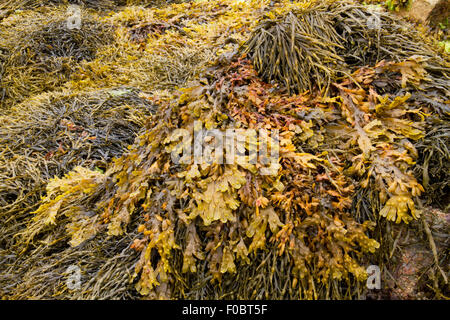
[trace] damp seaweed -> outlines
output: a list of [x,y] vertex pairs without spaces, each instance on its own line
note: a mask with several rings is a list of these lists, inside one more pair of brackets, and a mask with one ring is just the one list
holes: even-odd
[[448,80],[449,59],[439,55],[435,46],[425,44],[420,35],[411,25],[385,12],[376,10],[366,6],[344,1],[330,4],[324,3],[289,10],[283,9],[272,11],[258,25],[244,48],[251,58],[257,71],[264,80],[280,82],[290,92],[303,92],[316,87],[327,92],[331,83],[352,72],[358,67],[375,64],[383,60],[387,60],[399,62],[417,54],[429,62],[427,69],[431,76],[435,76],[435,86],[439,82],[445,87],[444,82]]
[[146,118],[156,110],[153,104],[144,94],[133,88],[118,88],[108,90],[88,92],[77,94],[70,93],[44,94],[27,101],[10,110],[7,114],[1,116],[0,139],[2,150],[0,157],[2,182],[0,186],[0,195],[2,227],[1,244],[9,248],[15,240],[10,236],[23,227],[23,218],[28,216],[43,195],[47,181],[56,176],[61,176],[79,165],[93,169],[104,170],[112,158],[122,155],[128,144],[131,144]]
[[0,29],[2,41],[1,46],[7,52],[3,56],[2,74],[0,86],[3,93],[1,103],[1,108],[7,108],[13,104],[20,102],[30,96],[60,88],[70,79],[71,74],[75,72],[82,61],[90,61],[94,59],[97,51],[100,47],[113,43],[113,31],[112,26],[97,21],[91,17],[85,16],[80,28],[69,28],[64,10],[64,12],[35,14],[30,17],[18,15],[4,21]]
[[[235,3],[227,0],[219,2],[192,2],[149,9],[132,7],[121,9],[100,21],[115,26],[115,44],[97,50],[93,59],[83,62],[65,85],[67,91],[42,94],[12,108],[3,118],[5,144],[16,149],[4,153],[4,166],[13,165],[14,156],[25,160],[4,173],[17,172],[13,179],[6,177],[5,208],[1,254],[1,296],[7,299],[361,299],[372,296],[365,286],[367,264],[378,264],[386,281],[382,293],[387,297],[442,299],[448,295],[448,225],[446,213],[430,209],[423,204],[445,208],[444,197],[434,198],[446,194],[448,107],[448,56],[411,26],[385,12],[380,12],[381,29],[375,30],[363,20],[375,15],[371,8],[347,1],[333,1],[319,4],[307,1],[283,1],[273,4],[255,1]],[[199,138],[206,148],[213,147],[216,139],[197,134],[201,128],[219,131],[238,128],[250,140],[239,146],[234,163],[222,163],[218,157],[202,162],[181,153]],[[426,262],[415,266],[421,293],[399,292],[405,257],[416,245],[426,253]],[[78,266],[83,278],[80,290],[71,290],[66,283],[70,266]],[[263,154],[258,154],[256,163],[249,161],[261,143],[279,152],[271,166]],[[251,133],[261,129],[280,132],[278,138],[251,140]],[[15,198],[13,182],[28,192]],[[20,171],[33,155],[34,170]],[[53,171],[35,183],[30,177],[44,175],[48,165]],[[74,107],[72,115],[61,116],[69,107]],[[47,114],[57,105],[55,116]],[[43,125],[45,138],[38,136]],[[8,46],[0,57],[8,56]],[[31,126],[37,118],[44,122]],[[406,243],[411,236],[415,244]]]

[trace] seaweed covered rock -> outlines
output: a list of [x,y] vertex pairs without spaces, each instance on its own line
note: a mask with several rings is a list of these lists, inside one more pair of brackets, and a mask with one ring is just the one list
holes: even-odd
[[1,22],[0,27],[1,40],[0,45],[3,51],[2,72],[0,85],[2,92],[1,108],[7,108],[33,95],[54,90],[62,87],[70,78],[71,74],[75,72],[82,61],[90,61],[94,59],[99,48],[112,43],[114,38],[112,26],[98,21],[95,17],[85,13],[80,28],[69,28],[68,26],[66,10],[45,8],[41,11],[26,11],[22,14],[13,15]]
[[[185,291],[196,287],[207,278],[220,282],[260,255],[266,256],[268,246],[277,252],[279,261],[274,261],[275,274],[281,277],[275,281],[285,285],[268,290],[263,281],[250,280],[251,274],[238,275],[253,286],[255,291],[246,293],[246,298],[283,297],[290,294],[302,298],[314,298],[339,295],[332,283],[338,281],[363,281],[366,275],[358,260],[364,252],[373,252],[378,246],[377,242],[367,237],[365,232],[371,225],[370,221],[359,224],[350,215],[352,184],[342,173],[344,168],[338,159],[321,154],[299,153],[292,143],[292,126],[301,126],[302,120],[289,115],[305,98],[273,97],[266,107],[256,104],[270,98],[268,94],[270,87],[258,80],[247,60],[236,60],[231,66],[219,69],[210,85],[190,88],[176,101],[169,102],[156,116],[157,126],[138,138],[128,154],[120,159],[103,175],[75,174],[49,184],[44,204],[36,211],[35,222],[25,230],[23,237],[32,237],[37,224],[66,215],[70,217],[69,233],[72,245],[78,245],[106,226],[109,235],[118,236],[124,233],[133,215],[144,215],[146,222],[137,228],[143,235],[133,243],[133,248],[143,252],[136,267],[137,289],[143,295],[168,298],[183,297]],[[238,156],[237,164],[222,165],[218,162],[196,164],[192,159],[184,165],[173,162],[173,152],[179,149],[178,128],[187,129],[187,144],[193,140],[194,121],[202,122],[208,129],[223,129],[236,125],[246,129],[274,128],[280,130],[280,159],[276,158],[276,168],[273,176],[261,174],[258,165],[247,164],[245,155]],[[189,275],[192,286],[176,280],[180,272]],[[288,99],[293,110],[286,109],[279,115],[271,112],[285,106]],[[91,232],[87,232],[85,219],[82,212],[93,211],[88,219]],[[290,273],[280,272],[281,261],[292,268]],[[251,97],[252,92],[257,95],[252,103],[246,103],[241,97]],[[248,152],[253,145],[244,145]]]
[[[129,244],[137,234],[130,233],[120,239],[112,239],[105,234],[101,234],[80,246],[71,248],[64,244],[65,236],[65,228],[60,228],[53,231],[54,237],[43,239],[26,254],[20,255],[10,251],[4,252],[0,251],[0,261],[2,265],[2,273],[0,294],[2,298],[15,299],[133,299],[139,298],[129,281],[129,275],[133,273],[133,267],[139,259],[139,254],[130,248]],[[78,267],[82,272],[80,279],[83,287],[78,290],[67,287],[67,279],[71,276],[69,267]]]
[[448,96],[449,92],[445,84],[448,79],[447,69],[441,67],[449,68],[449,59],[438,54],[438,47],[424,43],[422,35],[406,22],[400,20],[391,14],[351,2],[340,1],[336,3],[305,4],[303,3],[283,4],[266,16],[255,29],[245,47],[254,64],[255,68],[264,80],[280,82],[289,92],[303,92],[307,90],[322,89],[327,93],[330,85],[342,76],[347,76],[358,67],[374,64],[383,60],[387,60],[399,62],[415,55],[427,60],[429,76],[433,76],[435,85],[439,84]]
[[[370,296],[364,285],[367,265],[378,264],[387,280],[393,270],[403,275],[402,256],[409,250],[401,235],[410,232],[428,251],[419,271],[427,275],[419,286],[427,298],[446,296],[448,266],[446,252],[448,227],[435,211],[427,211],[421,203],[435,204],[434,192],[446,193],[446,168],[449,90],[446,84],[450,73],[448,58],[430,42],[420,42],[423,35],[384,12],[380,30],[360,21],[374,15],[372,9],[346,1],[315,5],[307,1],[283,1],[273,6],[256,1],[247,4],[220,1],[221,5],[191,3],[160,9],[125,9],[105,19],[115,24],[118,47],[104,49],[66,84],[81,89],[126,81],[151,88],[151,100],[157,109],[126,153],[95,170],[96,163],[88,161],[50,180],[39,204],[13,235],[20,251],[7,250],[0,258],[4,261],[4,296],[14,298],[66,298],[273,299],[356,299]],[[186,78],[168,67],[173,57],[166,59],[164,85],[152,80],[162,73],[147,68],[150,60],[185,44],[193,53],[196,47],[215,62],[199,67],[200,63],[180,62],[180,71],[195,65],[195,72]],[[79,290],[70,290],[64,284],[67,268],[75,265],[88,276]],[[393,297],[400,291],[383,280],[384,290]],[[114,89],[110,95],[123,97],[123,89]],[[449,205],[440,198],[442,208]],[[40,290],[41,283],[50,283]],[[299,74],[297,67],[307,74]]]
[[450,201],[449,197],[450,165],[450,154],[449,150],[450,140],[450,129],[448,123],[439,121],[438,123],[432,123],[425,137],[416,145],[420,158],[416,167],[415,172],[418,179],[424,187],[428,189],[426,202],[430,204],[436,205],[446,210],[449,210]]
[[17,106],[1,117],[0,134],[0,143],[2,150],[0,161],[1,165],[0,203],[2,207],[0,216],[3,223],[2,228],[1,243],[7,248],[13,240],[10,236],[24,226],[19,221],[33,210],[45,190],[45,185],[50,178],[63,175],[79,165],[93,169],[104,170],[110,160],[121,155],[129,144],[133,142],[136,135],[147,119],[155,110],[153,102],[144,94],[133,88],[117,88],[108,90],[79,93],[68,92],[45,94],[30,99]]
[[[357,70],[351,77],[335,85],[334,92],[339,95],[332,98],[309,95],[292,96],[274,91],[274,87],[260,81],[248,60],[235,58],[230,65],[218,66],[207,75],[208,83],[185,89],[180,97],[163,104],[155,119],[159,124],[139,137],[132,148],[105,173],[73,173],[48,185],[47,197],[37,211],[35,220],[21,236],[33,241],[47,221],[63,219],[71,245],[78,246],[103,231],[115,238],[135,229],[129,225],[136,215],[145,219],[136,229],[141,235],[134,240],[130,247],[141,253],[135,272],[136,288],[141,295],[157,298],[215,297],[254,298],[344,298],[340,289],[346,283],[353,283],[354,290],[344,297],[358,297],[363,291],[356,283],[366,278],[364,265],[380,244],[366,235],[383,214],[389,220],[409,222],[420,217],[413,199],[424,191],[411,172],[415,155],[412,143],[422,137],[423,115],[407,102],[409,95],[389,99],[376,93],[377,84],[386,76],[398,75],[397,86],[402,88],[402,63],[382,63],[374,67]],[[222,164],[216,161],[196,163],[194,158],[187,158],[184,163],[175,162],[184,147],[194,142],[199,123],[206,128],[222,130],[232,127],[247,129],[276,129],[280,131],[279,157],[274,175],[261,174],[261,162],[249,165],[248,158],[254,144],[245,142],[243,153],[238,154],[236,163]],[[354,190],[369,187],[377,193],[378,209],[372,206],[370,216],[354,215],[352,205]],[[254,269],[268,269],[273,278],[271,282],[253,275]],[[236,286],[235,277],[247,284],[245,289]],[[416,114],[417,129],[409,127]],[[212,143],[208,137],[203,137],[205,144]],[[315,131],[325,136],[317,140]],[[411,68],[420,68],[420,64],[411,64]],[[85,218],[84,212],[93,212]]]
[[80,6],[78,7],[98,10],[100,14],[103,14],[120,9],[120,7],[129,6],[156,7],[163,7],[172,4],[187,2],[187,0],[4,0],[0,5],[0,21],[12,14],[17,10],[25,10],[36,9],[44,7],[53,8],[71,6]]

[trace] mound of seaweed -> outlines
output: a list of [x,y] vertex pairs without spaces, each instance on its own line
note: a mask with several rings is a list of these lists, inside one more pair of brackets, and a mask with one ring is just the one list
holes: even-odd
[[[448,296],[448,234],[445,226],[430,230],[436,213],[423,210],[422,199],[424,195],[432,199],[434,190],[445,190],[445,162],[437,160],[448,158],[448,150],[441,145],[447,140],[448,116],[448,89],[444,84],[449,75],[448,57],[436,51],[430,56],[428,45],[417,40],[415,30],[396,28],[397,22],[392,20],[394,36],[405,37],[405,55],[400,55],[397,44],[382,42],[374,48],[384,48],[396,53],[380,61],[378,54],[365,66],[363,45],[347,60],[343,53],[348,51],[345,44],[325,46],[321,43],[329,32],[353,42],[373,31],[366,24],[352,32],[343,26],[351,23],[339,8],[350,4],[335,2],[328,17],[321,4],[314,10],[310,3],[283,1],[281,5],[262,9],[275,24],[263,20],[259,26],[232,24],[237,29],[245,29],[237,38],[257,39],[258,30],[262,30],[259,45],[248,41],[239,52],[226,50],[200,80],[173,93],[154,93],[153,101],[158,105],[158,110],[123,156],[112,161],[104,171],[79,166],[64,176],[53,179],[47,184],[44,199],[14,237],[21,252],[8,252],[1,256],[5,271],[3,295],[7,298],[77,298],[298,299],[358,299],[368,294],[363,281],[367,278],[365,265],[380,265],[384,279],[389,277],[391,263],[400,257],[401,235],[412,228],[427,241],[434,259],[421,270],[428,285],[426,298]],[[217,153],[205,160],[184,153],[196,142],[209,151],[218,141],[216,136],[208,135],[202,128],[219,132],[237,128],[245,142],[236,149],[233,161],[223,163]],[[272,49],[267,43],[277,46],[273,75],[296,76],[292,62],[305,65],[300,56],[310,62],[309,78],[302,78],[309,88],[287,90],[286,86],[296,82],[277,77],[266,80],[257,66],[268,65],[273,56],[261,54]],[[83,281],[80,291],[67,288],[67,269],[74,265],[81,269]],[[200,24],[190,28],[174,28],[173,33],[158,32],[157,39],[172,35],[179,41],[182,29],[190,36],[203,34],[195,30],[214,29]],[[332,50],[341,60],[343,69],[329,77],[324,70],[336,71],[322,50]],[[278,153],[274,162],[267,161],[267,154],[253,152],[264,144]],[[253,131],[279,132],[278,138],[254,136]],[[357,6],[353,14],[370,14],[365,7]],[[302,53],[291,62],[292,50]],[[232,17],[223,13],[227,26]],[[232,149],[225,149],[225,156],[232,154]],[[225,46],[227,40],[213,43]],[[265,31],[274,33],[264,39]]]
[[[61,241],[56,245],[47,245],[61,237],[65,239],[65,228],[60,228],[52,233],[56,236],[50,239],[44,239],[25,255],[19,255],[10,251],[6,254],[0,254],[2,266],[2,274],[0,294],[3,298],[14,299],[134,299],[139,298],[128,278],[133,272],[133,267],[139,258],[139,254],[130,248],[129,244],[137,235],[132,232],[119,239],[112,239],[105,234],[99,235],[77,247],[70,248]],[[69,266],[78,266],[82,272],[80,279],[83,286],[80,290],[71,290],[67,285],[67,279],[71,276]]]
[[31,96],[59,88],[70,79],[70,75],[75,72],[82,61],[90,61],[94,59],[97,51],[100,47],[113,43],[113,31],[112,26],[99,22],[85,11],[80,28],[68,28],[66,11],[46,9],[47,11],[14,15],[2,22],[0,27],[1,41],[0,46],[3,50],[2,73],[0,85],[2,92],[1,108],[6,108]]
[[303,92],[317,88],[327,91],[330,85],[341,77],[354,71],[356,67],[372,65],[382,60],[386,60],[399,62],[415,55],[419,55],[428,62],[426,69],[435,86],[444,90],[446,95],[450,94],[446,84],[449,80],[448,75],[449,59],[438,54],[438,47],[424,43],[423,36],[408,23],[401,20],[389,13],[351,2],[340,2],[330,4],[324,3],[307,7],[294,8],[288,11],[282,7],[278,15],[269,14],[255,29],[246,46],[246,51],[252,59],[256,70],[263,79],[269,82],[274,80],[285,86],[288,92]]
[[416,162],[418,163],[415,169],[416,174],[418,179],[424,187],[428,190],[426,202],[438,206],[448,211],[450,203],[449,195],[450,193],[449,185],[450,177],[450,153],[449,149],[450,143],[450,128],[447,120],[429,124],[431,125],[425,136],[416,146],[420,159]]
[[[363,266],[380,245],[366,235],[373,223],[368,218],[358,223],[352,214],[352,197],[355,190],[354,179],[378,192],[383,209],[375,214],[397,222],[409,222],[420,217],[413,199],[424,191],[410,172],[414,150],[412,143],[421,137],[422,121],[414,104],[408,104],[409,94],[391,99],[377,94],[374,87],[364,90],[383,76],[402,75],[401,63],[390,62],[359,70],[336,86],[335,98],[307,95],[291,96],[273,91],[274,87],[261,81],[251,67],[250,61],[235,58],[230,65],[218,67],[209,78],[209,84],[185,89],[180,98],[166,105],[155,115],[158,125],[139,137],[128,154],[117,160],[105,174],[77,171],[48,185],[46,198],[36,213],[35,219],[21,235],[30,241],[48,227],[53,219],[64,221],[71,246],[81,245],[95,235],[105,232],[114,238],[128,232],[133,216],[143,217],[144,222],[136,228],[141,235],[133,241],[131,248],[141,252],[135,271],[136,288],[140,294],[154,298],[357,298],[363,290],[361,283],[366,275]],[[234,126],[251,129],[276,128],[280,130],[280,165],[274,176],[261,174],[259,167],[240,160],[237,164],[222,165],[216,162],[196,164],[192,159],[186,164],[174,163],[172,154],[180,152],[180,127],[188,131],[188,144],[194,139],[194,121],[201,121],[206,128],[223,129]],[[314,151],[304,152],[303,148],[313,147]],[[370,99],[375,106],[367,110]],[[249,143],[244,146],[249,151],[253,145]],[[409,68],[421,68],[419,63]],[[401,77],[396,84],[401,88]]]
[[[131,6],[135,5],[144,6],[161,6],[173,3],[187,2],[182,0],[43,0],[7,0],[0,4],[0,18],[7,15],[17,9],[33,9],[45,6],[73,5],[77,5],[89,8],[93,8],[99,10],[110,10],[115,8],[118,6]],[[4,14],[1,14],[2,10]]]
[[111,0],[43,0],[5,0],[0,7],[0,10],[9,10],[11,11],[19,9],[33,9],[41,7],[55,5],[53,6],[73,4],[85,6],[89,8],[104,9],[111,9],[117,1]]
[[147,119],[156,109],[148,97],[134,88],[117,88],[107,90],[79,93],[52,93],[40,95],[17,106],[1,117],[0,142],[2,149],[0,156],[0,174],[1,178],[0,193],[2,229],[1,242],[3,248],[11,247],[15,241],[11,236],[24,227],[22,219],[35,209],[40,197],[44,195],[46,182],[53,177],[63,175],[79,165],[93,169],[104,170],[111,159],[120,156],[129,144],[133,142],[137,133]]

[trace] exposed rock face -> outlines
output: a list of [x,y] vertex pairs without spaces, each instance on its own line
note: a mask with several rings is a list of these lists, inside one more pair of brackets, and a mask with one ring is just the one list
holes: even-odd
[[450,18],[450,0],[442,0],[437,3],[437,4],[433,9],[430,14],[428,18],[430,23],[432,24],[436,24]]
[[[393,299],[421,299],[425,297],[423,281],[426,276],[438,287],[439,272],[435,267],[433,254],[430,249],[429,245],[424,237],[419,235],[420,232],[414,232],[410,237],[406,237],[398,243],[402,247],[397,268],[394,272],[394,276],[396,283],[392,291]],[[425,212],[425,218],[431,230],[436,247],[436,252],[442,268],[441,270],[448,275],[448,256],[449,240],[448,235],[450,214],[434,209]],[[444,291],[440,294],[448,295],[448,286],[444,285]]]
[[443,21],[449,17],[450,7],[450,0],[412,0],[409,8],[405,10],[400,11],[401,16],[410,18],[417,21],[424,23],[428,23],[432,25],[435,25]]
[[449,278],[449,256],[450,240],[449,236],[450,228],[450,213],[431,208],[425,208],[423,211],[424,218],[431,232],[436,248],[436,255],[439,262],[439,268],[436,267],[435,258],[430,247],[429,239],[425,233],[422,222],[418,221],[410,226],[393,226],[393,234],[396,241],[395,249],[391,254],[391,262],[383,272],[381,278],[382,288],[379,290],[368,290],[364,298],[371,300],[403,300],[442,299],[450,294],[450,286],[445,281],[442,276],[441,271]]

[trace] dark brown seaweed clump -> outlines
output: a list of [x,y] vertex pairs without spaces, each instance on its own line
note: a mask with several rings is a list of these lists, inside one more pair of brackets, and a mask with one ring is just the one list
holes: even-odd
[[1,108],[8,108],[13,104],[21,101],[30,96],[62,87],[70,78],[71,74],[75,72],[82,61],[90,61],[94,59],[99,48],[112,43],[113,39],[113,31],[112,26],[96,21],[93,17],[84,16],[80,29],[74,28],[68,28],[67,17],[63,12],[57,12],[49,17],[49,14],[37,15],[32,18],[26,18],[18,22],[13,21],[10,26],[7,20],[0,27],[2,54],[2,72],[0,86],[2,93]]
[[0,154],[0,198],[2,229],[0,242],[3,247],[11,247],[16,241],[11,237],[23,226],[21,222],[36,206],[41,196],[45,195],[45,185],[50,178],[63,175],[79,165],[93,169],[104,170],[112,158],[120,156],[129,144],[133,143],[135,137],[147,117],[155,111],[153,103],[142,93],[132,88],[117,88],[76,94],[62,93],[44,94],[20,104],[1,117],[0,136],[0,144],[3,148]]
[[437,49],[424,43],[418,32],[409,24],[386,12],[378,11],[362,5],[344,1],[333,4],[319,4],[309,8],[264,19],[255,29],[250,39],[244,46],[260,76],[268,82],[275,80],[285,87],[290,92],[302,92],[316,88],[327,91],[331,83],[354,71],[356,67],[375,64],[383,60],[399,62],[412,56],[417,55],[428,61],[429,65],[426,69],[434,79],[435,85],[441,87],[448,96],[448,87],[444,84],[449,81],[448,75],[449,59],[437,54]]

